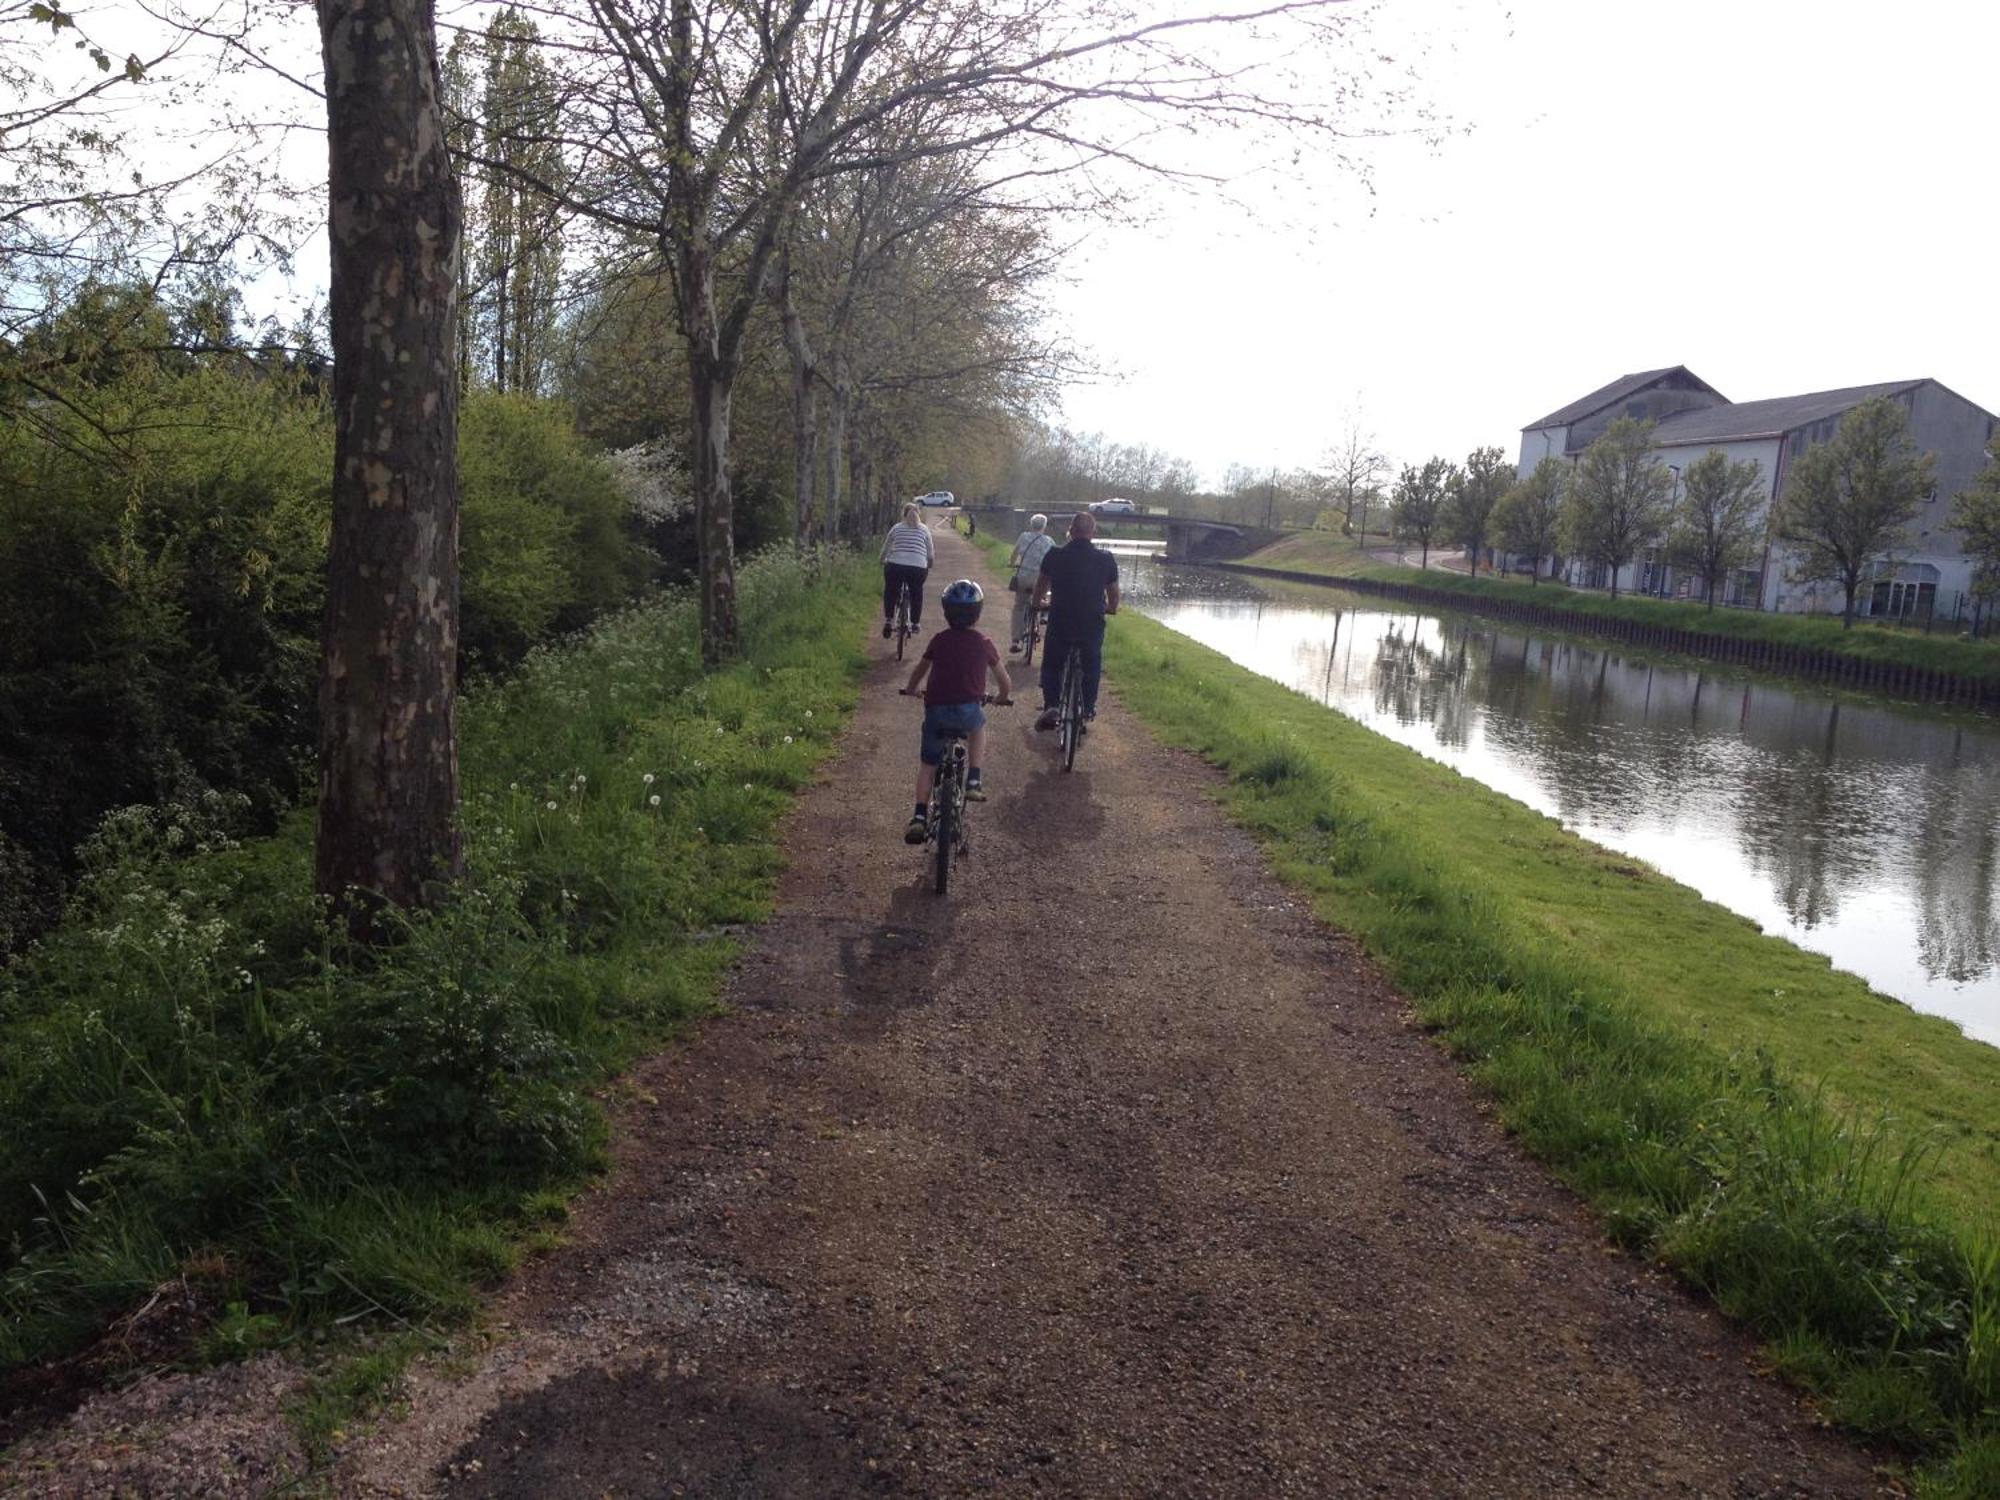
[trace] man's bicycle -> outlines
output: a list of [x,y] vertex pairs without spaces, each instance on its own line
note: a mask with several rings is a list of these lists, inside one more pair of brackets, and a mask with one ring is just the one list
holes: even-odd
[[[937,731],[946,743],[932,784],[925,844],[926,859],[934,862],[936,894],[947,895],[952,862],[969,854],[970,846],[966,831],[967,775],[969,768],[968,730],[948,728]],[[987,695],[980,700],[985,705],[1010,706],[1013,700]],[[905,689],[903,696],[922,696]]]
[[912,602],[909,584],[901,585],[898,594],[893,633],[896,644],[896,658],[899,662],[904,658],[906,641],[917,632],[911,618]]
[[1086,732],[1085,671],[1082,649],[1072,645],[1067,651],[1062,671],[1057,724],[1063,771],[1073,770],[1079,746]]

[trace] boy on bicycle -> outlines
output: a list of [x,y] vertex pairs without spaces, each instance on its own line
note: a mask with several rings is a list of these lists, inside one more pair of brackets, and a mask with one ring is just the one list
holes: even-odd
[[972,802],[986,800],[981,781],[985,717],[982,706],[989,670],[998,685],[1000,701],[1010,697],[1012,684],[993,640],[975,628],[983,606],[983,590],[972,580],[960,579],[945,589],[940,601],[949,629],[932,637],[902,692],[913,696],[922,685],[926,705],[920,747],[920,765],[915,812],[904,833],[907,844],[922,844],[927,837],[929,803],[937,767],[945,751],[945,730],[963,731],[968,739],[968,770],[965,797]]

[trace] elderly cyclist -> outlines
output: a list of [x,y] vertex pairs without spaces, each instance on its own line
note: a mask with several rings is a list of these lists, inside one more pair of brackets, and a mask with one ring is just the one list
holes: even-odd
[[1011,585],[1013,592],[1010,653],[1021,653],[1027,635],[1029,615],[1035,604],[1043,561],[1056,543],[1047,533],[1048,517],[1038,512],[1030,517],[1028,527],[1017,537],[1008,565],[1014,570]]

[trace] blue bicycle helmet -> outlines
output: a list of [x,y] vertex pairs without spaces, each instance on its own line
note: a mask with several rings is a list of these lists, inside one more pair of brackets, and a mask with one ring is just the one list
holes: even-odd
[[952,627],[969,628],[978,621],[983,607],[983,591],[977,583],[968,579],[959,579],[948,586],[941,597],[941,606],[947,621]]

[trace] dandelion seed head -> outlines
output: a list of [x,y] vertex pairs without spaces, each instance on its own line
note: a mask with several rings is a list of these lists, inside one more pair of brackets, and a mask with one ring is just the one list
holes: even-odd
[[648,772],[643,775],[642,780],[643,784],[651,786],[655,781],[655,773]]
[[649,805],[653,807],[658,807],[661,803],[661,798],[659,794],[655,793],[649,797]]
[[550,800],[545,803],[545,809],[552,812],[557,810],[558,805],[555,800]]

